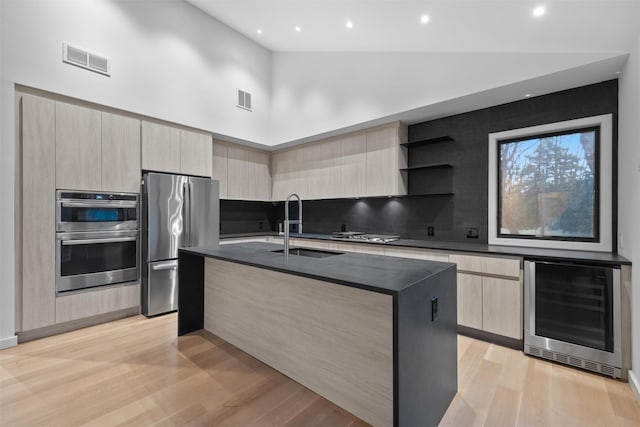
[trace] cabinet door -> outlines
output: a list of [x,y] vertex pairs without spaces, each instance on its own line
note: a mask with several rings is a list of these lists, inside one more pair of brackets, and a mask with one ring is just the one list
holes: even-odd
[[55,136],[56,150],[55,154],[56,164],[56,186],[60,189],[93,190],[101,191],[101,115],[99,111],[60,102],[56,102],[56,123]]
[[212,173],[212,152],[213,148],[211,136],[206,134],[193,132],[184,130],[180,130],[180,169],[182,174],[203,176],[207,177],[211,177]]
[[267,201],[271,200],[271,194],[272,180],[271,175],[269,153],[261,151],[249,149],[247,153],[247,159],[248,187],[249,191],[248,200],[256,200]]
[[213,146],[212,178],[219,181],[219,190],[221,199],[228,199],[228,194],[227,183],[228,167],[227,162],[228,152],[227,143],[220,141],[214,141]]
[[227,148],[227,195],[229,199],[244,199],[248,198],[249,192],[249,187],[247,168],[247,151],[242,147],[236,144],[229,144]]
[[141,161],[143,170],[148,170],[175,173],[180,173],[180,130],[172,127],[143,121],[141,124]]
[[461,273],[457,273],[457,313],[458,315],[457,324],[478,329],[483,329],[483,288],[482,277]]
[[56,180],[55,167],[56,150],[55,143],[55,102],[34,96],[24,95],[22,101],[22,257],[22,332],[50,325],[55,323],[55,185]]
[[272,156],[273,189],[272,196],[272,201],[284,201],[289,194],[299,192],[300,188],[298,180],[299,160],[298,155],[300,151],[298,148],[274,153]]
[[343,138],[340,142],[340,147],[341,153],[340,162],[341,188],[339,197],[359,197],[365,195],[366,191],[366,138],[364,134],[359,134]]
[[406,162],[401,162],[401,148],[399,140],[398,126],[391,126],[374,130],[366,133],[366,196],[381,196],[406,194],[406,189],[401,174],[400,168],[406,167]]
[[102,112],[102,190],[113,192],[126,192],[139,193],[141,177],[140,142],[140,120],[130,118],[110,113]]
[[55,302],[56,310],[56,322],[60,323],[80,319],[116,311],[140,306],[140,285],[136,284],[105,289],[98,289],[73,295],[58,297]]
[[482,324],[485,331],[518,339],[523,339],[522,285],[520,281],[502,279],[487,277],[482,277]]
[[340,197],[341,193],[340,159],[341,151],[340,140],[329,140],[305,146],[299,147],[299,189],[295,190],[303,199],[323,199]]

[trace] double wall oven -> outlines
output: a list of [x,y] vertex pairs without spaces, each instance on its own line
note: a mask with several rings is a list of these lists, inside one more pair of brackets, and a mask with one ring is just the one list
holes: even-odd
[[139,194],[85,192],[58,190],[56,194],[56,290],[57,294],[88,288],[138,280],[140,252],[139,235]]

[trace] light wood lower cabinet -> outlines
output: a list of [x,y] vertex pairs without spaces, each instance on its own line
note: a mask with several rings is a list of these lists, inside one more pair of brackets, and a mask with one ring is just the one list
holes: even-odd
[[523,339],[523,293],[522,276],[520,268],[521,262],[519,258],[492,257],[460,254],[450,254],[450,261],[456,263],[458,267],[458,324],[496,334],[520,340]]
[[482,277],[482,329],[488,332],[517,339],[523,339],[523,301],[522,286],[520,281],[511,280],[488,277]]
[[[523,290],[520,258],[483,256],[458,253],[435,252],[426,249],[410,248],[347,242],[332,240],[322,240],[299,238],[291,238],[291,245],[328,250],[365,253],[435,261],[456,263],[458,271],[457,278],[457,310],[458,324],[464,326],[519,340],[523,339]],[[282,244],[284,239],[280,236],[270,237],[268,241]]]
[[441,262],[449,262],[449,254],[444,252],[434,252],[426,250],[400,247],[395,247],[386,246],[384,249],[384,254],[388,256],[394,256],[399,257],[426,260]]
[[122,286],[101,290],[97,290],[66,296],[57,297],[55,302],[56,318],[56,322],[60,323],[84,318],[125,309],[140,306],[140,284],[134,285]]
[[483,298],[482,277],[475,275],[461,273],[457,273],[457,302],[458,324],[477,329],[482,329],[483,323]]

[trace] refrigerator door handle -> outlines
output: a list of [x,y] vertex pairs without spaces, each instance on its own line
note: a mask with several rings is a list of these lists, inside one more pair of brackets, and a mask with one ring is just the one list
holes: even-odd
[[192,235],[193,231],[194,218],[193,217],[194,213],[193,204],[193,193],[194,195],[193,187],[194,185],[190,178],[188,182],[189,194],[189,213],[187,219],[188,223],[189,235],[189,246],[193,246],[194,239]]
[[177,269],[178,265],[178,261],[174,261],[170,262],[152,265],[151,269],[154,271],[169,270],[173,270]]
[[191,212],[190,189],[190,184],[188,180],[184,185],[184,201],[183,199],[184,207],[183,223],[184,231],[183,240],[183,244],[186,248],[190,246],[190,220]]

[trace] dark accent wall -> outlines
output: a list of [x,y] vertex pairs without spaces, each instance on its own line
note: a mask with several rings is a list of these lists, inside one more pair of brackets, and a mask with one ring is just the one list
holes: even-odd
[[[613,218],[617,218],[617,144],[618,80],[604,82],[429,121],[409,126],[409,142],[449,135],[455,141],[433,144],[426,150],[420,150],[421,154],[428,153],[428,158],[420,158],[421,163],[447,163],[453,165],[453,195],[414,196],[383,198],[342,199],[303,201],[303,231],[311,233],[327,233],[340,230],[341,224],[345,224],[347,230],[394,234],[407,238],[442,241],[487,243],[488,220],[487,215],[488,179],[488,133],[508,130],[604,114],[613,114],[614,177]],[[277,230],[277,223],[284,219],[284,204],[280,202],[274,205],[267,203],[251,205],[230,205],[226,211],[221,211],[222,226],[239,231],[223,231],[224,233],[257,231],[256,218],[268,218],[273,231]],[[467,227],[478,228],[478,239],[466,239]],[[613,228],[614,248],[616,244],[617,228],[614,220]],[[428,227],[434,227],[434,236],[427,236]],[[245,212],[250,208],[257,212]],[[238,203],[259,203],[255,202],[233,202]]]
[[273,203],[269,202],[230,200],[220,200],[220,234],[227,234],[275,231],[277,226],[276,219],[276,211]]

